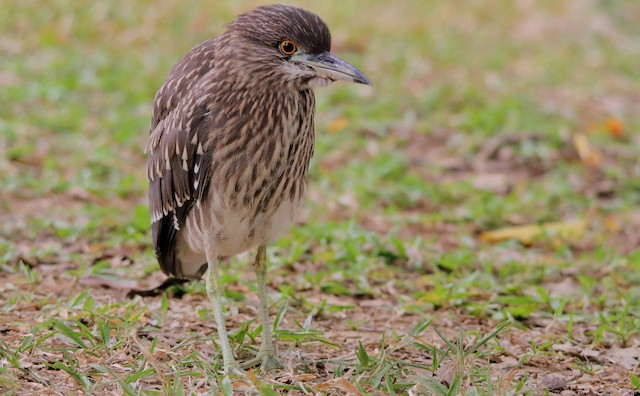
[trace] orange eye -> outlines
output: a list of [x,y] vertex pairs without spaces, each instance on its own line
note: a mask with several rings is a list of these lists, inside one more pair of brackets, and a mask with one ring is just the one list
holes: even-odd
[[281,42],[280,42],[278,47],[280,51],[283,55],[289,56],[294,54],[297,50],[297,46],[296,45],[293,41],[289,40],[285,40]]

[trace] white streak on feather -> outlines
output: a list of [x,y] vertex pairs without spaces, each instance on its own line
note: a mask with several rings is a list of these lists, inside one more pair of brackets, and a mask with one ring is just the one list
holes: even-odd
[[181,158],[186,161],[188,159],[188,155],[186,147],[186,144],[183,149],[182,156]]
[[168,147],[165,147],[165,171],[167,170],[171,170],[170,159],[168,149]]

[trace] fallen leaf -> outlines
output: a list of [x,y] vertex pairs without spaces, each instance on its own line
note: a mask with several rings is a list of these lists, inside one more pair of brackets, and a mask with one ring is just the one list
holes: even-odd
[[576,134],[573,138],[574,146],[583,164],[591,168],[599,168],[602,163],[602,156],[599,150],[595,147],[591,145],[587,138],[584,134]]
[[339,132],[345,128],[348,124],[348,119],[345,117],[337,117],[331,121],[328,127],[328,128],[331,133],[335,133]]
[[455,366],[453,363],[449,363],[439,367],[434,374],[438,381],[449,388],[455,379],[456,373]]
[[580,352],[580,356],[586,360],[593,363],[602,364],[606,364],[606,359],[602,356],[601,352],[596,350],[590,349],[584,349]]
[[332,383],[333,387],[343,391],[349,396],[359,396],[363,394],[351,383],[345,377],[341,377],[334,380],[330,381]]
[[550,390],[558,390],[563,389],[567,386],[569,381],[567,379],[551,375],[544,375],[540,380],[542,384]]
[[603,355],[607,359],[613,363],[621,366],[628,370],[632,370],[636,368],[640,361],[640,347],[636,346],[625,348],[614,346],[604,351]]
[[620,223],[618,219],[617,219],[612,216],[611,216],[604,218],[603,223],[604,227],[605,225],[606,230],[612,233],[619,232],[622,228]]
[[567,343],[553,345],[553,350],[557,351],[562,352],[566,355],[571,356],[576,356],[580,353],[581,349],[577,346],[570,342],[565,342]]
[[565,240],[577,240],[583,235],[587,228],[586,220],[571,220],[570,221],[545,223],[540,225],[528,225],[504,228],[481,233],[480,237],[483,241],[492,243],[514,239],[526,245],[531,245],[535,240],[547,235],[556,237]]
[[607,132],[613,137],[617,139],[622,139],[625,137],[624,134],[624,127],[622,123],[619,119],[614,118],[610,118],[612,119],[607,120],[605,124]]
[[546,287],[547,291],[552,298],[557,298],[559,297],[576,295],[580,288],[580,284],[572,277],[567,277],[558,282],[548,283]]
[[505,174],[497,173],[483,172],[477,174],[473,179],[473,186],[478,189],[482,190],[493,191],[499,193],[505,193],[508,189],[509,185],[508,182],[508,178]]

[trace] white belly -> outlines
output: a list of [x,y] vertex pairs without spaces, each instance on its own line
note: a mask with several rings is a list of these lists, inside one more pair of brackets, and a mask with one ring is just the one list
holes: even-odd
[[220,228],[221,234],[218,240],[219,256],[232,256],[243,252],[253,247],[270,243],[277,239],[293,222],[295,219],[297,211],[299,205],[295,205],[290,201],[284,201],[271,217],[267,218],[262,214],[251,220],[244,220],[235,212],[231,212],[224,216],[224,221]]
[[262,213],[255,217],[247,215],[236,210],[224,210],[216,199],[210,201],[212,205],[219,205],[213,208],[209,207],[193,208],[187,218],[185,226],[179,231],[177,248],[183,275],[190,277],[197,276],[206,262],[205,245],[206,241],[212,242],[211,247],[216,250],[215,254],[218,258],[236,255],[257,246],[268,244],[275,240],[294,222],[302,202],[298,201],[284,200],[275,212],[268,218]]

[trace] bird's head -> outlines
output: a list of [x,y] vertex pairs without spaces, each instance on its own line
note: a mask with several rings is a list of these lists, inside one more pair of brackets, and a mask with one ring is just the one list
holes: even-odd
[[232,66],[240,68],[234,71],[241,74],[248,85],[256,85],[260,82],[272,84],[284,84],[288,87],[301,90],[328,85],[337,80],[372,85],[368,77],[354,66],[330,53],[331,39],[328,27],[316,14],[297,7],[282,5],[270,5],[256,8],[239,16],[229,24],[226,33],[226,49],[233,52],[232,56],[237,62]]

